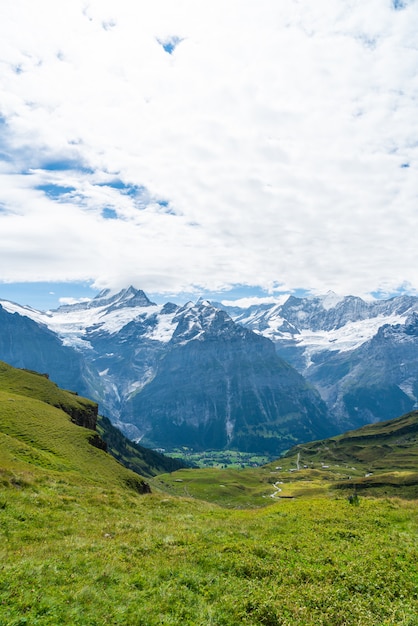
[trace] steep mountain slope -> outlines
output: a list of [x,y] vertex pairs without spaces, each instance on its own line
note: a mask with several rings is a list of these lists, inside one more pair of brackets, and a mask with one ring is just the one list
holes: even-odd
[[153,477],[163,473],[170,473],[188,466],[178,459],[171,458],[155,451],[144,447],[130,440],[124,436],[120,430],[113,426],[109,419],[99,415],[97,423],[97,431],[107,446],[107,451],[127,468],[147,478]]
[[301,298],[289,297],[283,304],[254,306],[248,309],[226,308],[235,320],[274,341],[277,353],[289,362],[318,389],[340,431],[360,426],[367,423],[396,417],[418,406],[417,382],[418,372],[416,317],[418,309],[418,298],[406,296],[379,301],[367,302],[351,296],[340,298],[331,293],[326,296],[313,298]]
[[[189,445],[201,449],[206,447],[232,445],[248,450],[268,450],[276,455],[297,441],[324,436],[333,432],[325,406],[317,394],[300,375],[278,358],[271,342],[234,323],[225,313],[203,301],[181,307],[171,303],[161,306],[153,304],[142,292],[131,287],[116,294],[103,292],[91,302],[65,307],[44,313],[2,301],[3,306],[9,318],[28,316],[43,330],[48,330],[60,338],[61,347],[72,351],[82,363],[82,385],[87,388],[88,395],[98,401],[102,412],[134,440],[146,436],[146,441],[159,446]],[[48,372],[55,380],[56,369],[51,362]],[[25,351],[21,349],[9,357],[21,358]],[[68,385],[78,390],[77,384]]]
[[159,362],[154,378],[126,406],[130,419],[145,436],[145,441],[161,447],[186,445],[197,449],[235,447],[244,451],[265,451],[276,455],[296,441],[304,441],[317,437],[321,433],[331,433],[333,429],[326,416],[326,408],[314,391],[297,372],[276,355],[271,342],[237,325],[222,311],[217,310],[203,301],[177,315],[178,324],[169,345],[169,349]]
[[325,399],[344,423],[354,428],[378,420],[387,420],[416,408],[418,395],[418,316],[414,312],[403,324],[383,325],[372,338],[355,350],[319,356],[309,369],[309,378],[318,388]]
[[15,367],[31,369],[40,372],[50,373],[53,379],[61,388],[76,389],[80,394],[88,396],[90,389],[88,382],[90,376],[87,369],[85,361],[81,354],[66,346],[54,332],[50,330],[44,322],[45,315],[10,303],[3,302],[4,306],[0,303],[0,358]]

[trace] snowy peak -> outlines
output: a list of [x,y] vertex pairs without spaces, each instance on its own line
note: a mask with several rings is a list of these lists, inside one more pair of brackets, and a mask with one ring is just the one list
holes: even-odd
[[231,316],[234,321],[274,341],[278,350],[294,347],[300,353],[304,352],[304,363],[309,365],[314,354],[323,351],[344,351],[356,349],[374,336],[383,325],[403,324],[410,315],[418,311],[418,297],[402,296],[385,300],[367,301],[355,296],[340,297],[331,291],[324,295],[302,298],[291,296],[283,303],[254,306],[245,309],[234,307],[223,307]]
[[109,311],[119,308],[130,307],[142,307],[155,306],[155,303],[151,302],[142,290],[137,290],[132,286],[131,286],[118,292],[113,292],[109,289],[104,289],[94,298],[92,300],[74,305],[65,305],[58,308],[57,311],[64,311],[85,310],[103,307]]
[[335,308],[337,304],[344,300],[344,297],[336,294],[336,293],[332,291],[328,291],[324,296],[320,296],[320,297],[322,303],[322,307],[326,310],[330,309]]
[[173,320],[177,325],[173,335],[173,342],[180,343],[186,343],[193,340],[199,340],[223,336],[231,336],[246,333],[245,329],[235,323],[226,312],[217,308],[206,300],[200,299],[195,305],[188,303],[183,307],[179,309]]

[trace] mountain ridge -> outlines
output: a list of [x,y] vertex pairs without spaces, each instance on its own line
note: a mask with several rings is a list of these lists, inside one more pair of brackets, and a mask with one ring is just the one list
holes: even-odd
[[[204,300],[179,306],[172,303],[154,305],[143,293],[132,288],[110,295],[105,292],[88,304],[71,305],[41,314],[0,301],[10,326],[26,319],[27,332],[30,336],[29,316],[36,325],[38,333],[59,338],[62,347],[72,351],[83,392],[99,402],[104,413],[132,439],[141,440],[146,434],[146,440],[158,447],[173,445],[167,434],[176,425],[184,432],[184,437],[174,436],[176,445],[209,446],[213,444],[223,447],[230,444],[256,447],[254,451],[267,449],[276,455],[300,438],[321,436],[333,430],[328,418],[326,407],[315,390],[289,365],[276,354],[270,341],[235,323],[228,314]],[[51,376],[60,375],[65,364],[51,363]],[[13,356],[13,340],[8,351],[9,361],[14,365],[13,358],[22,358],[23,348]],[[176,386],[169,386],[170,368],[178,371]],[[263,380],[256,370],[265,372]]]
[[332,294],[320,297],[298,298],[292,296],[283,303],[255,305],[249,308],[223,307],[235,321],[272,340],[279,355],[294,366],[319,391],[340,431],[368,423],[393,418],[418,407],[418,358],[418,335],[415,322],[418,309],[418,297],[406,295],[368,302],[354,296],[336,297]]
[[[243,406],[254,406],[251,388],[257,389],[259,412],[258,424],[264,423],[264,442],[271,438],[269,410],[273,388],[279,388],[269,380],[268,400],[261,379],[250,372],[250,362],[259,360],[257,345],[265,347],[261,339],[272,341],[278,356],[296,370],[305,380],[296,392],[287,390],[286,394],[303,396],[307,383],[313,394],[320,392],[314,403],[319,408],[319,400],[326,405],[311,434],[322,436],[320,422],[340,432],[369,423],[396,417],[418,406],[418,337],[417,327],[418,297],[405,295],[384,300],[366,301],[354,296],[338,296],[333,293],[306,298],[290,296],[275,303],[255,305],[246,308],[226,306],[200,299],[195,303],[156,305],[141,291],[131,286],[116,293],[105,290],[88,303],[61,306],[54,311],[42,312],[0,300],[3,323],[10,330],[0,340],[0,357],[16,365],[47,371],[49,354],[57,355],[52,367],[60,385],[73,387],[99,401],[105,414],[132,439],[159,442],[158,447],[168,445],[162,436],[150,436],[150,420],[146,413],[156,415],[166,424],[190,425],[200,415],[202,432],[209,432],[205,423],[215,420],[223,433],[222,446],[235,439],[229,435],[233,424],[238,422],[229,418],[231,389],[235,389],[234,403],[240,405],[239,397],[246,398]],[[246,392],[237,391],[232,383],[237,362],[228,357],[228,342],[239,336],[254,354],[245,356],[241,349],[241,363],[246,362]],[[194,406],[185,398],[190,391],[189,379],[194,379],[195,391],[199,385],[187,359],[193,361],[195,369],[201,367],[201,381],[210,380],[207,375],[212,363],[217,373],[217,383],[213,382],[210,397],[196,392]],[[177,389],[171,388],[172,398],[167,397],[169,370],[176,359],[182,360],[183,376],[178,374]],[[30,348],[37,334],[40,338],[33,349],[29,365],[21,360],[26,345]],[[65,347],[71,368],[56,367]],[[22,343],[10,328],[20,326],[22,335],[30,338]],[[258,343],[250,334],[239,334],[238,326],[259,337]],[[264,360],[278,371],[265,349]],[[210,345],[214,351],[210,360],[205,360]],[[195,445],[201,446],[201,436],[196,432]],[[184,349],[190,342],[195,342],[195,349]],[[19,318],[5,320],[6,312]],[[224,348],[225,359],[220,358],[220,345]],[[166,408],[158,408],[159,397]],[[252,427],[246,423],[248,435]],[[184,397],[179,406],[179,394]]]

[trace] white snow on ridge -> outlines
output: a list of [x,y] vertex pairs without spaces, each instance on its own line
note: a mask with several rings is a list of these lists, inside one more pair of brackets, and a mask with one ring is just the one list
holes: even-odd
[[95,326],[111,334],[115,333],[145,310],[143,307],[118,309],[107,313],[107,306],[85,309],[75,310],[67,310],[63,311],[59,310],[51,312],[51,319],[48,325],[53,330],[62,336],[66,336],[73,333],[84,333],[86,328],[90,328]]
[[99,330],[112,334],[119,332],[126,325],[139,317],[145,318],[157,314],[157,325],[152,332],[149,337],[158,341],[170,341],[174,329],[172,323],[173,314],[159,315],[162,305],[130,307],[123,307],[108,312],[108,305],[86,308],[75,308],[58,309],[54,311],[43,312],[7,301],[0,300],[0,303],[8,313],[17,313],[22,316],[26,316],[34,321],[45,325],[59,336],[65,345],[80,349],[90,348],[86,335],[86,329],[95,327]]
[[[92,332],[104,332],[114,336],[132,321],[145,322],[146,333],[143,337],[156,342],[166,343],[170,341],[177,326],[177,318],[182,317],[188,322],[188,328],[183,330],[184,337],[177,337],[185,342],[198,339],[214,322],[219,311],[215,308],[211,309],[211,303],[202,299],[195,304],[190,302],[167,313],[162,313],[164,306],[153,304],[144,305],[139,299],[137,306],[123,306],[123,301],[131,301],[135,294],[133,290],[124,290],[117,306],[108,297],[91,301],[88,306],[66,306],[56,310],[44,312],[1,299],[0,304],[6,311],[28,317],[37,323],[44,325],[57,334],[65,345],[81,350],[91,348],[89,341]],[[343,352],[356,349],[375,335],[381,326],[388,324],[392,325],[405,323],[408,313],[385,315],[383,311],[377,316],[353,322],[349,322],[340,328],[328,331],[322,330],[297,329],[282,316],[281,297],[274,307],[244,310],[232,316],[235,321],[270,339],[274,342],[294,342],[304,351],[309,362],[313,354],[320,351],[329,350]],[[331,292],[319,298],[322,306],[326,311],[334,308],[345,298]],[[308,315],[301,303],[293,312],[301,323]]]
[[321,297],[321,303],[323,307],[325,310],[329,310],[336,307],[336,305],[344,300],[344,296],[340,296],[335,293],[336,292],[330,291],[326,294],[327,295]]
[[132,321],[156,316],[156,323],[145,336],[149,339],[165,343],[171,340],[175,327],[173,319],[177,312],[161,314],[162,305],[153,305],[151,306],[123,307],[107,312],[107,306],[98,307],[82,310],[52,312],[52,318],[47,325],[66,341],[73,341],[75,345],[86,333],[87,328],[105,332],[111,335],[116,334]]
[[326,350],[345,352],[359,348],[362,344],[371,339],[378,331],[380,327],[386,324],[394,325],[397,324],[402,324],[406,321],[406,316],[394,315],[392,316],[380,316],[373,318],[348,323],[344,326],[338,329],[329,331],[316,331],[302,330],[299,335],[291,337],[297,340],[299,346],[306,347],[305,356],[307,360],[307,366],[311,365],[311,356],[315,353]]
[[151,332],[147,336],[147,338],[153,340],[158,341],[164,343],[168,343],[171,339],[175,329],[177,325],[173,321],[174,316],[177,314],[177,310],[173,313],[167,314],[161,314],[157,320],[157,324]]
[[221,302],[224,306],[229,307],[233,307],[245,309],[255,305],[269,304],[273,304],[279,306],[284,304],[288,299],[290,294],[280,294],[276,296],[258,297],[245,297],[240,299],[234,300],[223,299]]
[[48,325],[48,322],[50,314],[49,312],[42,312],[32,308],[28,306],[24,306],[5,300],[0,300],[0,305],[8,312],[12,314],[17,312],[19,315],[27,317],[38,323]]

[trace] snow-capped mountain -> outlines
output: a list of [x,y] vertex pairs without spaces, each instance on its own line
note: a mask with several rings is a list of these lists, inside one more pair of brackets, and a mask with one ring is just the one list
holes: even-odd
[[[246,308],[232,307],[201,300],[181,306],[171,303],[156,305],[141,291],[130,287],[117,293],[105,291],[89,302],[63,306],[53,311],[43,312],[0,300],[0,357],[14,365],[48,372],[57,383],[97,399],[102,410],[128,434],[157,446],[167,447],[171,444],[210,447],[236,445],[240,447],[275,445],[280,437],[283,448],[297,440],[320,437],[334,429],[339,432],[374,421],[393,418],[418,406],[418,298],[409,296],[368,302],[353,296],[340,297],[330,292],[323,297],[298,298],[291,296],[285,301]],[[330,427],[323,402],[327,405],[331,423]],[[313,388],[320,392],[322,403]]]
[[[177,445],[204,448],[232,446],[253,451],[264,450],[277,454],[297,442],[326,436],[334,431],[328,419],[326,407],[316,391],[290,366],[277,355],[271,342],[236,323],[223,311],[203,300],[181,306],[170,303],[159,305],[152,303],[142,291],[131,287],[118,293],[103,292],[91,301],[62,307],[54,311],[42,312],[5,301],[0,301],[3,322],[0,328],[0,357],[12,364],[48,372],[54,381],[67,387],[88,395],[99,401],[101,410],[129,435],[151,445],[168,448]],[[25,354],[25,345],[30,345],[35,328],[39,341],[29,360]],[[69,354],[76,365],[73,384],[67,362]],[[14,327],[20,327],[20,340],[14,334]],[[54,350],[45,347],[54,339]]]
[[283,303],[255,306],[246,309],[223,307],[235,321],[272,340],[275,344],[277,353],[291,364],[311,382],[315,385],[328,405],[332,419],[338,423],[341,429],[360,426],[369,422],[393,418],[417,406],[418,398],[418,339],[413,330],[418,309],[418,298],[407,296],[368,302],[354,296],[340,297],[330,293],[321,297],[299,298],[291,296]]
[[306,364],[309,365],[309,354],[328,349],[341,351],[354,349],[375,335],[379,328],[385,324],[394,324],[403,323],[412,312],[418,311],[418,297],[403,296],[386,300],[367,302],[358,297],[349,296],[339,297],[329,292],[326,296],[319,297],[297,298],[291,295],[284,303],[255,305],[245,309],[215,304],[228,312],[235,321],[271,339],[280,346],[297,345],[303,352]]
[[173,319],[176,327],[166,351],[158,363],[154,376],[139,394],[134,395],[125,408],[130,413],[130,420],[144,430],[145,441],[161,445],[185,445],[202,449],[233,447],[246,451],[263,450],[274,454],[291,446],[294,439],[303,440],[318,438],[319,432],[334,431],[327,418],[325,404],[321,402],[319,396],[293,368],[278,357],[271,342],[234,323],[226,313],[213,307],[208,302],[202,301],[179,309]]

